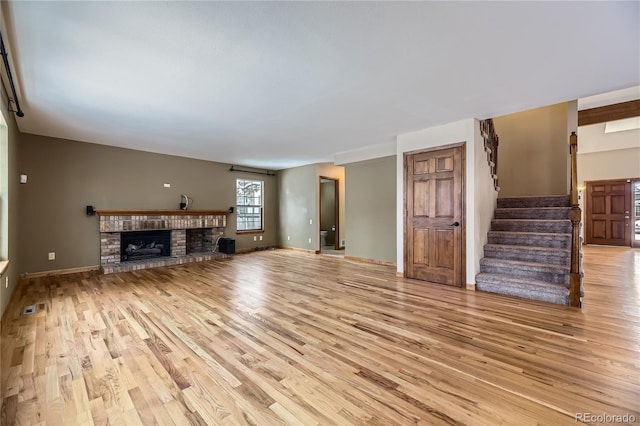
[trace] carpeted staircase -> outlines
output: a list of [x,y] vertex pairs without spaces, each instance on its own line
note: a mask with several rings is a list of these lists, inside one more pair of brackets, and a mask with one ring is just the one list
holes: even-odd
[[569,196],[499,198],[495,215],[484,251],[484,257],[480,262],[480,272],[476,277],[476,290],[491,292],[565,305],[569,305],[569,282],[571,251],[571,242],[570,201]]

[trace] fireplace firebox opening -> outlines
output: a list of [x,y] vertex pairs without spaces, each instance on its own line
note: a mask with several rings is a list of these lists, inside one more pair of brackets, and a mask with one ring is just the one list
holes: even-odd
[[171,256],[171,230],[151,230],[149,231],[143,231],[121,232],[121,262],[158,258]]

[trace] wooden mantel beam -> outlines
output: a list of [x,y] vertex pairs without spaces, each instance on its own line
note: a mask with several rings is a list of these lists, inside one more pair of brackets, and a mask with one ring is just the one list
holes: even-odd
[[611,105],[587,109],[578,111],[578,126],[582,126],[629,118],[640,116],[640,100],[632,100]]
[[230,211],[224,210],[128,210],[124,209],[120,210],[112,209],[95,209],[96,213],[101,216],[126,216],[130,215],[135,216],[159,216],[174,215],[189,216],[212,215],[228,215]]

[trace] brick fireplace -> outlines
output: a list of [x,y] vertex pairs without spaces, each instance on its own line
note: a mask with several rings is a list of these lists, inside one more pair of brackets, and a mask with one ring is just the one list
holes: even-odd
[[[226,224],[226,211],[153,210],[101,210],[96,210],[99,216],[100,246],[100,261],[101,269],[105,274],[181,264],[218,258],[227,257],[224,253],[213,252],[216,240],[222,235]],[[130,255],[132,249],[139,249],[144,252],[142,256],[137,257],[126,255],[128,247]],[[167,231],[170,235],[162,241],[159,235],[165,235]],[[123,233],[135,238],[124,238],[125,244],[123,247]]]

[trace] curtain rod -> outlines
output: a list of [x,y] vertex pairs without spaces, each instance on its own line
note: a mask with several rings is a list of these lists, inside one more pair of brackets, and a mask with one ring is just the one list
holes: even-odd
[[9,63],[8,58],[8,54],[5,48],[2,32],[0,30],[0,53],[3,57],[4,64],[7,74],[11,90],[13,95],[13,99],[9,99],[9,103],[14,102],[16,106],[17,110],[12,110],[9,104],[8,108],[10,112],[15,112],[18,117],[24,117],[24,113],[21,109],[17,95]]
[[271,171],[260,172],[260,171],[245,170],[237,169],[233,164],[228,171],[235,172],[239,172],[257,174],[271,176],[276,176],[276,173]]

